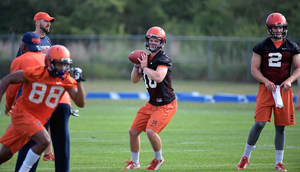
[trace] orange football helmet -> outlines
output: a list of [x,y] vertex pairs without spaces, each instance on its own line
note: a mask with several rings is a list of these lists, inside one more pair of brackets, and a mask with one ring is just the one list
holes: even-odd
[[[155,52],[161,50],[166,42],[166,36],[165,32],[162,28],[155,26],[153,27],[151,27],[147,32],[145,36],[145,48],[150,51],[153,52]],[[156,38],[160,40],[160,44],[154,49],[151,49],[149,43],[149,39],[151,38]]]
[[[64,77],[62,77],[70,71],[70,66],[72,63],[72,61],[69,50],[64,46],[60,45],[53,45],[55,46],[51,46],[46,53],[45,62],[46,67],[51,75],[55,77],[59,77],[59,78],[63,79],[67,76]],[[58,70],[55,66],[56,63],[62,63],[66,65],[66,70]]]
[[[287,29],[287,23],[286,19],[282,14],[278,13],[274,13],[270,14],[267,18],[266,22],[268,35],[273,38],[277,39],[281,39],[286,37],[287,35],[288,30]],[[274,26],[282,26],[283,28],[283,33],[282,31],[281,36],[276,36],[276,34],[272,31],[272,27],[276,27]]]

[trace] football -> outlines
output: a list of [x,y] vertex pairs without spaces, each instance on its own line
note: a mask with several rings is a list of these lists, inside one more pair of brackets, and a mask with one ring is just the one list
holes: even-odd
[[141,59],[141,54],[145,53],[143,54],[147,55],[147,53],[145,51],[141,50],[136,50],[132,52],[131,52],[128,57],[131,62],[136,64],[140,64],[139,60],[138,59],[138,58]]

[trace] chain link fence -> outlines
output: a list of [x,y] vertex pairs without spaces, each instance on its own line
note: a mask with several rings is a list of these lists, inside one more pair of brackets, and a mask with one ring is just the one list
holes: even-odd
[[[251,82],[255,81],[250,74],[250,66],[253,46],[265,38],[228,37],[184,36],[174,36],[167,33],[167,42],[163,50],[171,55],[173,62],[173,70],[172,77],[175,79],[196,80],[217,81]],[[128,59],[128,55],[135,49],[145,50],[144,45],[144,35],[126,35],[122,36],[118,35],[58,35],[48,34],[51,40],[53,45],[58,44],[64,45],[70,50],[73,61],[73,66],[81,67],[84,71],[84,77],[91,79],[129,79],[133,64]],[[15,57],[21,40],[22,34],[0,34],[0,78],[9,73],[10,63]],[[300,41],[299,39],[291,39],[297,43]]]

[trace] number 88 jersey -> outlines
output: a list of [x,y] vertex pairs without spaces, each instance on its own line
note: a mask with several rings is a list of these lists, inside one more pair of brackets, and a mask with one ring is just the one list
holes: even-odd
[[253,52],[254,52],[262,56],[260,70],[263,76],[265,77],[276,85],[279,85],[289,77],[291,72],[292,58],[295,54],[299,54],[300,52],[298,45],[290,40],[285,38],[283,41],[282,45],[278,48],[276,48],[276,47],[270,37],[265,39],[261,42],[255,46],[254,45]]
[[[73,88],[77,88],[77,83],[74,78],[69,75],[63,80],[57,77],[50,76],[48,70],[43,66],[39,66],[37,67],[30,67],[25,69],[23,73],[27,81],[23,85],[23,89],[22,96],[17,99],[15,107],[13,110],[20,108],[28,112],[40,120],[44,124],[45,124],[58,104],[64,92],[69,89]],[[14,115],[20,115],[18,114],[13,114]]]
[[156,70],[158,66],[161,66],[169,68],[165,77],[161,83],[156,83],[158,82],[151,80],[144,72],[143,74],[143,78],[150,97],[149,103],[155,106],[160,106],[165,105],[170,103],[175,99],[175,95],[174,91],[172,87],[171,78],[172,65],[172,61],[168,54],[161,50],[155,55],[152,59],[148,60],[148,64],[147,67],[151,69]]

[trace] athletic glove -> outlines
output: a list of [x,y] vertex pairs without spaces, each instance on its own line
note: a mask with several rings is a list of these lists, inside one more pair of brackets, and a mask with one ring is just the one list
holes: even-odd
[[72,70],[74,74],[74,77],[77,82],[84,81],[86,80],[82,78],[82,70],[81,69],[77,67],[73,67]]
[[80,111],[78,110],[72,110],[71,108],[70,115],[77,117],[79,117],[79,114],[76,114]]

